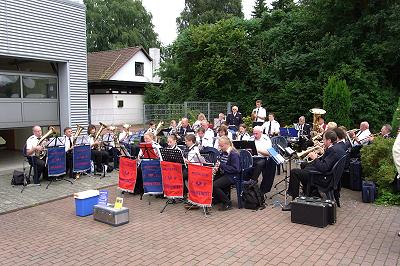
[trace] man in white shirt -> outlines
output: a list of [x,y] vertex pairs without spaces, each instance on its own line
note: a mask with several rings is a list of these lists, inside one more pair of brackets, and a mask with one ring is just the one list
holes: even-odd
[[236,140],[245,141],[250,140],[251,137],[250,136],[247,132],[247,126],[245,124],[241,124],[239,127],[239,132],[237,136]]
[[264,123],[267,115],[266,114],[266,108],[265,110],[262,106],[262,102],[261,100],[257,100],[256,103],[256,107],[252,112],[253,123],[253,127],[258,126],[262,126]]
[[275,116],[274,113],[269,113],[268,118],[269,121],[265,122],[262,127],[263,129],[263,133],[268,135],[270,137],[274,136],[278,136],[280,133],[280,124],[275,120]]
[[199,146],[199,149],[201,149],[205,147],[213,147],[214,131],[208,127],[209,125],[208,121],[207,120],[203,120],[202,122],[201,120],[201,127],[197,130],[196,141]]
[[39,141],[42,136],[42,131],[40,126],[34,126],[32,129],[33,135],[28,138],[26,142],[26,155],[30,157],[27,159],[31,162],[29,163],[32,164],[34,168],[34,174],[33,178],[34,184],[40,184],[40,177],[43,173],[43,179],[47,179],[48,174],[46,164],[46,158],[40,159],[34,155],[37,153],[43,151],[44,147],[38,144]]
[[262,134],[262,126],[257,126],[253,128],[253,136],[258,154],[257,157],[254,157],[253,166],[253,174],[251,178],[257,181],[261,173],[263,177],[260,186],[261,193],[264,194],[270,191],[274,180],[276,169],[276,165],[274,161],[269,157],[270,155],[268,151],[269,148],[272,148],[272,143],[270,139],[267,135]]
[[351,139],[352,146],[365,145],[369,143],[369,138],[371,134],[370,130],[369,129],[369,123],[366,121],[360,123],[360,130],[355,134],[352,130],[349,134],[349,135]]

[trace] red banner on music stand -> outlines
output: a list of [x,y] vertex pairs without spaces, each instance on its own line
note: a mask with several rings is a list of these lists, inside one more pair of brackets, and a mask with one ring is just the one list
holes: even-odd
[[182,168],[182,164],[178,163],[171,162],[165,161],[161,161],[162,179],[163,190],[164,192],[164,196],[170,198],[183,198],[183,181]]
[[212,175],[212,167],[209,167],[192,164],[188,164],[188,186],[189,194],[188,201],[192,203],[201,207],[211,207],[212,201],[212,190],[213,186]]
[[137,167],[136,160],[134,160],[124,157],[120,157],[119,168],[119,176],[118,189],[129,192],[134,192],[137,176]]

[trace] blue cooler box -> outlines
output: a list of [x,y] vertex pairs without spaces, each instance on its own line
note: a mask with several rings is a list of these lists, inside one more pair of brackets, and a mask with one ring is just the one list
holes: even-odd
[[88,191],[79,192],[74,194],[76,213],[77,216],[85,216],[92,215],[93,213],[94,207],[98,202],[99,195],[99,191],[97,190],[86,190]]

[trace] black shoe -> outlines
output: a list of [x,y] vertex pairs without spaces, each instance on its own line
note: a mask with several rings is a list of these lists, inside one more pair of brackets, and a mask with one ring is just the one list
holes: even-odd
[[233,209],[232,208],[232,204],[228,203],[230,204],[223,204],[219,209],[219,211],[225,211]]
[[288,204],[282,207],[282,211],[291,211],[291,203],[288,203]]

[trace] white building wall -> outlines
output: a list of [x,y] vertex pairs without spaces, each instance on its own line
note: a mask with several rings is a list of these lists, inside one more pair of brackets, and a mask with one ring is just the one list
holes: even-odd
[[[127,81],[148,82],[152,82],[152,63],[145,54],[141,51],[139,51],[122,67],[110,78],[110,80]],[[140,62],[144,63],[144,76],[135,76],[135,62]]]
[[[86,46],[86,7],[82,4],[66,0],[0,0],[0,56],[57,62],[59,67],[59,103],[60,123],[62,128],[79,124],[83,126],[87,124],[88,119],[87,96],[87,66],[86,59],[87,55]],[[33,125],[37,121],[32,121]]]
[[[131,124],[143,124],[143,113],[144,95],[118,94],[106,94],[102,95],[90,95],[91,107],[90,111],[91,115],[91,124],[97,124],[100,122],[104,123],[107,125],[121,125],[126,123]],[[118,108],[118,101],[123,101],[123,107]]]

